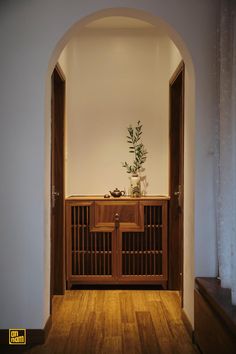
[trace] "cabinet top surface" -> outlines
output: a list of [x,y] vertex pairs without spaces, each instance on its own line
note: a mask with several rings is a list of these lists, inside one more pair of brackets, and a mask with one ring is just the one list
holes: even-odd
[[100,195],[77,195],[73,195],[65,198],[67,200],[103,200],[108,201],[112,200],[119,201],[117,200],[127,201],[152,200],[169,200],[170,198],[170,196],[162,195],[149,195],[140,197],[136,197],[136,198],[128,196],[114,197],[110,196],[109,198],[105,198],[104,196]]

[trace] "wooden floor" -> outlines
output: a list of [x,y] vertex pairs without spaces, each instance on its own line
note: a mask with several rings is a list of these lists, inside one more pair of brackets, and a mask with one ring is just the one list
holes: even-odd
[[47,341],[44,345],[32,348],[27,354],[56,354],[63,353],[67,354],[78,353],[110,353],[126,353],[130,354],[137,353],[174,353],[185,354],[198,353],[194,347],[181,319],[181,315],[178,292],[169,291],[144,290],[74,290],[66,292],[65,296],[55,296],[53,303],[53,325]]

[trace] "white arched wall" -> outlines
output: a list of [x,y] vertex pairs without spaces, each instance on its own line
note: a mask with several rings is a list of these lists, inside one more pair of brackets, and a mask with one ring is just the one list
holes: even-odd
[[[103,195],[116,187],[129,190],[129,176],[121,165],[121,160],[130,161],[131,157],[127,149],[126,136],[126,128],[140,119],[144,127],[143,140],[148,152],[148,157],[145,163],[145,170],[142,174],[146,176],[147,185],[144,191],[149,195],[169,195],[169,81],[182,59],[181,55],[171,39],[163,33],[158,33],[158,28],[137,19],[133,20],[129,17],[114,16],[100,19],[94,22],[90,22],[86,28],[76,33],[63,50],[59,58],[59,64],[66,78],[66,107],[65,114],[66,118],[65,141],[65,195]],[[135,23],[136,28],[126,28]],[[139,24],[147,26],[141,29]]]
[[185,172],[184,271],[184,309],[193,324],[193,293],[194,255],[196,260],[195,275],[215,276],[216,272],[214,196],[212,188],[213,172],[214,120],[217,102],[215,73],[212,66],[215,56],[216,4],[209,0],[203,2],[180,0],[177,5],[174,0],[164,1],[159,0],[141,1],[135,3],[136,10],[120,7],[124,6],[132,8],[133,1],[103,0],[99,1],[91,0],[87,2],[70,0],[32,1],[30,7],[24,2],[11,1],[0,5],[0,21],[2,28],[0,32],[2,47],[1,77],[5,84],[3,93],[0,98],[1,116],[1,172],[1,240],[2,244],[0,258],[2,291],[0,295],[3,308],[0,321],[1,328],[43,328],[49,314],[50,264],[50,90],[50,75],[62,49],[74,31],[82,27],[89,21],[105,16],[119,15],[140,18],[162,28],[173,40],[181,53],[186,65],[185,149]]

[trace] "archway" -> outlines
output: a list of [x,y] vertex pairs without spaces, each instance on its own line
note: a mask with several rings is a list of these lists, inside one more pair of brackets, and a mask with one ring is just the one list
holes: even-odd
[[[194,94],[195,88],[195,75],[192,60],[188,50],[184,43],[176,31],[168,24],[161,19],[146,12],[134,9],[118,8],[99,11],[88,16],[74,24],[65,34],[58,43],[50,59],[47,75],[46,92],[48,93],[46,96],[46,126],[49,127],[50,117],[50,103],[49,99],[50,85],[50,80],[51,74],[57,62],[59,56],[65,45],[74,34],[84,28],[88,23],[105,17],[116,16],[120,16],[129,17],[145,21],[159,28],[168,35],[178,48],[185,63],[186,76],[185,81],[185,103],[186,101],[185,110],[185,159],[187,162],[185,170],[185,201],[184,208],[189,211],[184,221],[184,272],[185,276],[184,281],[184,306],[188,314],[192,319],[193,305],[193,282],[194,272],[193,268],[194,258],[194,240],[186,237],[188,234],[194,235],[194,228],[193,230],[194,220],[193,208],[194,200],[194,184],[192,172],[194,165],[194,157],[195,153],[194,140],[194,106],[195,98]],[[49,151],[50,134],[48,130],[46,144],[48,153]],[[46,160],[49,164],[49,159]]]

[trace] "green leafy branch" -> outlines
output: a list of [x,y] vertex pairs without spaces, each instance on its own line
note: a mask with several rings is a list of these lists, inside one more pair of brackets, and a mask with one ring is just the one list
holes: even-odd
[[141,168],[147,157],[147,151],[141,141],[142,130],[142,126],[138,120],[137,125],[134,129],[131,125],[127,128],[128,132],[127,139],[128,144],[130,144],[129,148],[129,152],[133,154],[134,154],[134,159],[133,164],[129,164],[125,162],[121,165],[127,169],[127,173],[131,173],[135,174],[140,171]]

